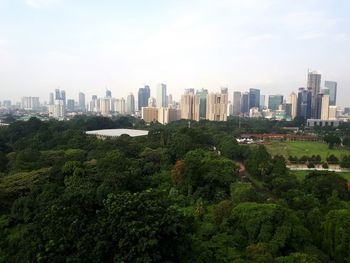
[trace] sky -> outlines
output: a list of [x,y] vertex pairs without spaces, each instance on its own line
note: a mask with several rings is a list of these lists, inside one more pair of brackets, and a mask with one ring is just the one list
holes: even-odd
[[322,74],[322,80],[338,81],[338,106],[350,106],[350,0],[160,0],[99,0],[0,0],[0,99],[20,100],[21,96],[39,96],[41,101],[48,100],[49,93],[58,87],[66,91],[68,98],[77,99],[80,91],[85,92],[88,101],[92,95],[104,96],[106,88],[111,89],[114,98],[126,97],[130,91],[137,95],[137,90],[145,84],[150,85],[154,97],[157,83],[166,83],[170,94],[177,100],[186,88],[205,88],[214,92],[223,87],[228,87],[230,91],[245,91],[251,88],[260,88],[263,94],[281,94],[288,95],[299,88],[306,86],[308,69],[317,70]]

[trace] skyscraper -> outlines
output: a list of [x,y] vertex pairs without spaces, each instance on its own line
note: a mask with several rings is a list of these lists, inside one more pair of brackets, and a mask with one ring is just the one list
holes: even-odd
[[75,101],[72,99],[68,99],[67,102],[67,111],[73,112],[75,109]]
[[311,91],[307,90],[304,88],[299,88],[297,104],[297,117],[299,118],[303,118],[308,119],[311,117],[311,113],[312,107],[311,109],[312,101],[312,95]]
[[49,105],[54,105],[54,93],[51,92],[49,98]]
[[157,107],[167,107],[167,89],[165,84],[160,83],[160,84],[157,85],[157,94],[156,99]]
[[200,95],[198,94],[194,94],[193,90],[189,91],[190,90],[186,90],[184,94],[181,97],[181,119],[192,120],[199,121],[200,119]]
[[258,89],[250,89],[249,94],[249,109],[252,108],[259,108],[260,104],[260,90]]
[[141,113],[142,107],[147,107],[148,105],[148,101],[150,97],[150,89],[148,85],[143,86],[145,87],[139,89],[138,94],[138,111],[140,111]]
[[265,106],[266,100],[266,96],[264,95],[260,95],[260,100],[259,104],[260,104],[259,110],[261,111],[265,108],[266,104]]
[[308,77],[307,88],[309,92],[311,92],[312,99],[311,108],[312,114],[311,114],[313,118],[317,118],[317,112],[321,111],[319,110],[321,109],[317,109],[317,104],[318,94],[320,93],[321,79],[321,74],[320,74],[316,71],[309,71],[308,73]]
[[211,121],[227,121],[228,100],[228,94],[216,93],[211,93],[208,95],[207,110],[207,119]]
[[237,91],[233,93],[233,115],[235,116],[239,116],[241,112],[241,92],[240,92]]
[[85,94],[81,92],[79,92],[79,107],[81,111],[85,111],[86,110],[85,107],[86,109],[85,102]]
[[63,90],[61,90],[60,95],[60,100],[62,101],[64,109],[66,109],[66,92]]
[[279,107],[283,102],[283,95],[270,95],[269,98],[269,104],[268,106],[270,110],[275,111],[279,109]]
[[207,101],[208,94],[208,90],[204,89],[200,89],[202,90],[197,91],[197,95],[201,96],[200,97],[199,108],[199,118],[202,119],[206,119]]
[[323,95],[322,97],[321,114],[320,119],[324,120],[328,120],[329,118],[330,99],[330,96],[328,95]]
[[249,94],[250,93],[246,92],[242,94],[241,101],[241,113],[246,114],[244,115],[249,114]]
[[326,86],[329,90],[330,102],[330,106],[336,106],[337,98],[337,82],[331,81],[325,81],[325,88]]
[[135,112],[135,99],[133,94],[131,93],[127,96],[126,109],[127,114],[134,114]]
[[291,112],[291,119],[294,120],[297,116],[297,103],[298,99],[297,98],[297,94],[294,92],[292,92],[290,96]]
[[112,92],[110,90],[106,89],[106,96],[104,97],[109,98],[113,97],[112,96]]

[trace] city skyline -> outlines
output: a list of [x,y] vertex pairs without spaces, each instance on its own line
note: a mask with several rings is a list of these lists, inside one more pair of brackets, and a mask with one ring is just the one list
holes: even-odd
[[158,1],[123,3],[116,1],[105,1],[101,3],[88,3],[80,1],[52,0],[18,0],[14,1],[0,1],[0,74],[1,99],[20,100],[20,96],[39,96],[42,101],[49,100],[47,92],[58,87],[67,91],[67,98],[75,98],[81,90],[89,98],[94,94],[101,96],[106,88],[110,89],[116,97],[126,97],[130,91],[135,95],[145,82],[154,89],[158,83],[166,83],[168,92],[178,101],[183,90],[188,88],[216,90],[223,86],[229,87],[229,91],[247,91],[251,88],[260,89],[264,95],[274,94],[276,90],[287,97],[291,91],[307,85],[305,74],[308,68],[322,73],[322,89],[325,80],[338,81],[338,106],[347,106],[347,99],[350,95],[350,80],[348,69],[350,30],[346,25],[350,23],[348,1],[309,0],[304,2],[267,0],[182,1],[174,3]]

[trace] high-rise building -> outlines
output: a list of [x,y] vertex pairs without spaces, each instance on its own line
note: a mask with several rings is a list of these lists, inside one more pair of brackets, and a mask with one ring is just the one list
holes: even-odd
[[279,109],[279,107],[283,102],[283,95],[270,95],[269,98],[269,106],[268,106],[270,110],[275,111]]
[[55,89],[55,100],[61,100],[61,94],[59,89]]
[[158,121],[158,108],[154,107],[142,107],[141,110],[142,115],[142,119],[147,123],[156,122]]
[[135,99],[133,94],[131,93],[127,96],[126,109],[126,113],[129,114],[134,114],[135,112]]
[[241,92],[236,91],[236,92],[233,93],[233,115],[235,116],[239,116],[241,113]]
[[321,119],[322,110],[323,98],[324,95],[321,93],[320,92],[317,96],[316,105],[316,112],[314,116],[312,117],[316,119]]
[[51,92],[49,98],[49,105],[53,105],[54,103],[54,94],[55,93]]
[[112,98],[112,92],[110,90],[106,89],[106,92],[105,97],[108,98]]
[[307,90],[304,88],[300,88],[298,93],[297,108],[297,117],[299,118],[303,118],[308,119],[311,117],[312,95],[311,91]]
[[228,100],[228,94],[215,93],[211,93],[208,95],[207,110],[207,119],[211,121],[227,121]]
[[160,83],[160,84],[157,85],[157,95],[156,99],[157,107],[167,107],[167,88],[165,84]]
[[198,94],[200,98],[199,105],[199,118],[202,119],[206,119],[207,112],[206,114],[207,108],[207,104],[208,90],[204,89],[200,89],[202,90],[197,91],[197,96]]
[[75,109],[75,103],[74,99],[68,99],[67,102],[67,111],[73,112]]
[[337,118],[337,106],[330,106],[329,109],[329,120],[336,120]]
[[22,109],[29,110],[38,110],[40,108],[40,104],[39,97],[23,97],[21,101],[21,105]]
[[193,120],[198,121],[200,120],[200,95],[198,94],[194,94],[192,90],[190,91],[186,90],[185,92],[186,93],[181,96],[181,119]]
[[291,112],[291,119],[294,120],[297,116],[297,107],[298,103],[297,105],[298,100],[297,95],[295,92],[292,92],[290,96]]
[[250,89],[249,94],[249,109],[252,108],[259,108],[260,104],[260,90],[258,89]]
[[324,120],[328,120],[329,118],[330,96],[328,95],[324,95],[323,94],[322,99],[321,114],[320,119]]
[[241,101],[241,113],[243,113],[245,115],[249,114],[249,99],[250,97],[248,92],[246,92],[242,94]]
[[154,97],[150,97],[148,100],[148,107],[156,107],[157,106],[156,103],[156,99]]
[[64,109],[66,109],[66,92],[63,90],[61,90],[60,95],[60,100],[62,101]]
[[142,107],[146,107],[148,106],[148,102],[150,97],[150,89],[148,85],[143,86],[145,87],[139,89],[138,94],[138,111],[140,111],[141,113]]
[[81,92],[79,92],[79,103],[78,101],[79,105],[79,109],[82,111],[85,111],[86,110],[85,101],[85,94]]
[[116,105],[116,112],[120,114],[124,115],[126,111],[126,106],[125,99],[123,98],[119,99],[116,99],[115,103]]
[[333,81],[325,81],[325,87],[329,89],[330,102],[330,106],[336,106],[337,98],[337,82]]
[[99,110],[103,116],[109,116],[111,113],[111,99],[109,98],[100,98],[102,99],[98,99],[99,105]]
[[173,107],[173,98],[171,94],[170,93],[167,97],[167,101],[168,107]]
[[98,102],[97,95],[93,95],[89,105],[89,111],[92,112],[99,112]]
[[320,108],[319,110],[317,107],[318,94],[320,93],[321,81],[321,74],[320,74],[316,71],[309,71],[308,73],[308,77],[307,88],[309,92],[311,92],[312,97],[312,101],[311,108],[312,114],[311,114],[313,118],[317,118],[318,112],[320,112]]
[[264,95],[260,95],[260,100],[259,104],[260,104],[259,110],[262,111],[266,106],[266,96]]

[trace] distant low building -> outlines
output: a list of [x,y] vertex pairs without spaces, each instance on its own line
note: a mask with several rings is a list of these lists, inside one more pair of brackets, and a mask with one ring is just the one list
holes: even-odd
[[340,120],[331,120],[313,119],[308,119],[307,122],[307,127],[311,128],[318,127],[338,127],[342,121]]

